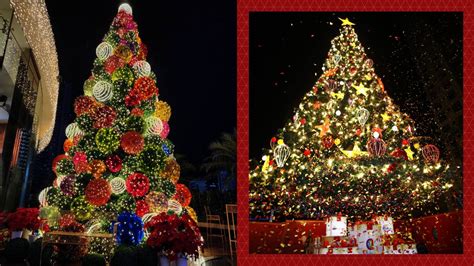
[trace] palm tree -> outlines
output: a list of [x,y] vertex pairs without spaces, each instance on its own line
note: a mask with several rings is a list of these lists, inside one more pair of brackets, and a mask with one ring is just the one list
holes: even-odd
[[223,133],[220,138],[220,139],[213,142],[209,145],[210,155],[204,159],[204,163],[202,164],[201,168],[206,174],[207,178],[219,177],[222,171],[228,172],[225,181],[225,185],[227,186],[236,179],[236,130],[231,134],[227,133]]

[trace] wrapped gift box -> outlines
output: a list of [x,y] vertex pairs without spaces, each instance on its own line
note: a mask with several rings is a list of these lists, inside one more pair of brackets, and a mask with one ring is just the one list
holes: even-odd
[[386,216],[380,216],[378,217],[377,218],[377,223],[382,226],[381,227],[383,234],[394,234],[394,230],[393,221],[392,217]]
[[356,225],[356,235],[358,246],[358,250],[360,254],[382,254],[383,250],[383,243],[381,227],[380,225],[376,225],[369,223],[365,223]]
[[329,248],[320,248],[319,250],[319,254],[350,254],[359,254],[358,252],[358,248],[356,247],[331,247]]
[[338,215],[339,216],[334,216],[327,218],[326,223],[326,236],[346,236],[347,234],[347,217]]
[[400,244],[395,246],[392,245],[388,246],[384,246],[384,254],[417,254],[416,244]]

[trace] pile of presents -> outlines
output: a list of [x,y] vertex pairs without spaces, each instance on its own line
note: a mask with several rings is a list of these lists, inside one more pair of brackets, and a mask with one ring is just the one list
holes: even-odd
[[371,220],[364,222],[360,221],[348,224],[346,217],[340,214],[326,218],[326,236],[314,239],[312,253],[319,254],[416,254],[417,252],[415,243],[410,236],[405,235],[403,236],[399,233],[395,232],[393,218],[387,215],[383,216],[373,216]]

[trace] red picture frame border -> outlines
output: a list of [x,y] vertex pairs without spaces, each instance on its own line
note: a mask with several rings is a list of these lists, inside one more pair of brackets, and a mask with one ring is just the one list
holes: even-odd
[[[474,171],[474,111],[473,74],[474,1],[470,0],[459,1],[453,0],[423,0],[419,1],[413,0],[365,0],[361,1],[329,0],[320,1],[298,0],[237,0],[237,153],[237,165],[238,173],[237,184],[238,206],[238,219],[237,260],[239,265],[296,265],[300,266],[321,264],[326,265],[460,265],[474,265],[474,234],[473,229],[474,215],[474,180],[471,175]],[[249,18],[249,12],[359,12],[363,11],[376,12],[463,12],[463,182],[464,201],[463,210],[463,254],[438,254],[400,255],[319,255],[297,254],[293,255],[285,254],[249,254],[249,228],[248,193],[249,185],[248,172],[249,150],[248,146],[249,138]]]

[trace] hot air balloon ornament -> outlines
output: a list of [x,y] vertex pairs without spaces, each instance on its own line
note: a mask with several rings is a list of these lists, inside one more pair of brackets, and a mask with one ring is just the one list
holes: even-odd
[[290,148],[285,144],[284,143],[282,139],[278,140],[278,145],[275,147],[273,152],[274,154],[275,161],[278,167],[283,167],[286,161],[289,157],[290,153]]
[[381,156],[385,154],[386,148],[386,143],[380,138],[372,138],[368,141],[367,146],[367,150],[371,156]]
[[425,145],[422,149],[422,154],[426,162],[431,163],[437,163],[439,160],[440,151],[439,150],[435,145],[429,144],[427,145]]
[[370,115],[370,113],[367,109],[363,108],[360,108],[357,113],[357,118],[361,126],[364,126],[368,119]]

